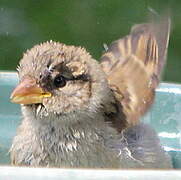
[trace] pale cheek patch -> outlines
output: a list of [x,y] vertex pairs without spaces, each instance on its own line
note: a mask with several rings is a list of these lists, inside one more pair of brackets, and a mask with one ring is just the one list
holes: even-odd
[[53,96],[50,98],[45,98],[43,102],[43,103],[45,107],[49,112],[64,113],[68,112],[75,111],[78,109],[83,109],[88,107],[91,94],[91,89],[90,84],[89,82],[85,83],[79,83],[77,82],[76,84],[72,84],[68,85],[64,88],[60,89],[60,91],[59,95]]

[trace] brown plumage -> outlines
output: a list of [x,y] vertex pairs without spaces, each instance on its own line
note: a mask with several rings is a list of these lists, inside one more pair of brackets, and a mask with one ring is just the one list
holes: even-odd
[[103,55],[100,63],[94,60],[84,48],[76,47],[53,42],[52,41],[37,45],[25,53],[18,67],[20,82],[11,95],[12,102],[22,104],[22,108],[23,120],[13,141],[11,149],[11,155],[12,163],[16,165],[46,166],[55,167],[79,167],[138,168],[165,168],[172,167],[169,158],[164,152],[160,145],[157,137],[154,131],[149,127],[143,124],[139,123],[140,116],[144,114],[153,102],[155,89],[159,82],[161,71],[165,62],[169,36],[170,24],[169,19],[165,18],[158,23],[151,22],[151,23],[134,26],[130,34],[124,38],[114,42]]
[[148,109],[153,102],[155,93],[155,89],[159,83],[160,77],[161,72],[165,63],[170,29],[170,20],[163,17],[160,24],[154,22],[146,24],[135,25],[132,29],[130,35],[127,36],[112,43],[107,51],[101,58],[101,65],[104,71],[107,75],[108,82],[111,88],[114,92],[115,96],[117,100],[123,108],[123,111],[126,117],[127,125],[135,125],[139,120],[140,116],[144,114]]

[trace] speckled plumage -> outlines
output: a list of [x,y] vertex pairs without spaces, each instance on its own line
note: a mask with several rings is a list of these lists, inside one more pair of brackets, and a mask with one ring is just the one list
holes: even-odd
[[[40,88],[46,93],[41,95],[41,103],[28,103],[21,106],[22,108],[23,119],[15,137],[11,149],[11,155],[12,163],[16,165],[21,165],[57,167],[78,167],[121,168],[168,168],[172,166],[169,158],[164,152],[154,131],[146,125],[138,123],[138,117],[144,112],[134,113],[139,110],[137,106],[140,105],[140,109],[145,109],[153,102],[154,95],[150,97],[149,103],[139,103],[141,93],[135,94],[139,89],[134,89],[136,82],[135,77],[130,81],[123,81],[123,77],[125,78],[132,73],[129,68],[135,63],[136,58],[140,58],[139,54],[133,53],[129,56],[119,55],[123,47],[119,50],[114,49],[110,49],[103,55],[101,66],[97,61],[93,59],[85,49],[80,47],[70,46],[50,41],[36,46],[26,52],[23,57],[18,68],[20,81],[21,85],[24,81],[33,83],[32,87]],[[138,46],[140,37],[146,39],[145,43],[149,49],[150,38],[154,39],[155,47],[161,46],[157,41],[157,34],[153,30],[157,25],[152,23],[143,31],[130,35],[138,38],[137,44],[133,45]],[[164,47],[164,54],[153,63],[155,67],[151,69],[145,64],[141,64],[141,72],[147,75],[143,79],[143,83],[153,80],[153,75],[159,78],[160,72],[155,74],[155,70],[158,66],[158,61],[164,61],[166,52],[167,44]],[[53,82],[55,78],[61,74],[66,80],[66,84],[62,87],[56,88]],[[165,43],[168,43],[169,26],[167,22],[167,28],[165,34]],[[140,78],[140,74],[136,72],[140,65],[135,65],[133,69],[136,77]],[[153,93],[157,85],[149,87],[145,93]],[[116,62],[108,58],[108,53],[115,57],[118,55]],[[130,66],[124,66],[125,62],[121,64],[122,58],[125,58],[124,61],[129,62]],[[143,46],[139,51],[148,52]],[[148,57],[148,65],[154,59]],[[17,96],[17,89],[11,97]],[[117,74],[111,74],[113,68]],[[21,98],[26,98],[27,94],[24,94]],[[107,64],[105,58],[109,61],[112,61]],[[134,105],[135,98],[138,102]],[[49,95],[44,96],[48,91]],[[134,111],[130,116],[130,111]],[[141,28],[146,25],[140,25]],[[126,76],[122,75],[124,71]],[[120,88],[122,82],[123,88]],[[109,69],[108,64],[112,67]],[[34,89],[32,92],[37,93]],[[27,85],[27,89],[31,88]],[[125,68],[127,67],[127,73]]]

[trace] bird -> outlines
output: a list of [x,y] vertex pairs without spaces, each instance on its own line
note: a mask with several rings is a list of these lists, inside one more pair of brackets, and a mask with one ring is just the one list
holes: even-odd
[[146,23],[134,25],[131,29],[130,33],[124,37],[112,42],[105,50],[99,60],[95,60],[85,48],[52,41],[52,40],[36,45],[25,53],[19,63],[18,69],[19,83],[10,96],[10,100],[14,103],[21,104],[22,120],[18,128],[17,133],[13,140],[12,145],[10,149],[11,163],[16,166],[80,168],[172,168],[171,159],[164,150],[154,129],[149,125],[140,122],[140,118],[149,110],[154,101],[155,93],[156,88],[159,84],[163,68],[166,62],[170,30],[170,17],[161,17],[156,20],[151,20]]

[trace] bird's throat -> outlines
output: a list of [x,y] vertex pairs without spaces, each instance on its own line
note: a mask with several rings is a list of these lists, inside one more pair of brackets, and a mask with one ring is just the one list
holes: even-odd
[[[36,118],[33,122],[31,119],[31,130],[29,129],[27,130],[35,133],[31,133],[31,138],[32,142],[30,144],[34,146],[39,146],[29,149],[39,149],[39,152],[32,152],[32,154],[38,154],[34,158],[32,162],[37,162],[42,166],[50,166],[55,164],[59,167],[117,167],[118,165],[116,153],[115,154],[115,158],[112,156],[114,152],[105,146],[107,140],[111,134],[114,135],[117,133],[113,129],[106,126],[106,124],[102,124],[104,119],[101,117],[91,117],[86,115],[70,114],[66,116],[56,116],[52,117],[53,119],[48,116],[42,120],[42,118],[38,119]],[[41,158],[43,153],[43,158],[39,159]],[[108,165],[107,162],[111,162]],[[36,142],[33,141],[36,140]]]

